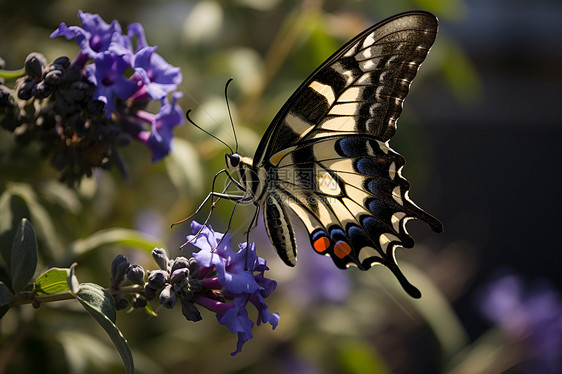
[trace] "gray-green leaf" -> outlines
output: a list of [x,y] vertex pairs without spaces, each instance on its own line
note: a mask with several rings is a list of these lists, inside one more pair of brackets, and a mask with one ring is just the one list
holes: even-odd
[[82,305],[88,312],[108,334],[121,356],[127,373],[130,374],[134,373],[134,366],[132,354],[125,338],[115,324],[116,316],[116,311],[113,298],[111,294],[100,286],[92,283],[81,283],[79,289],[75,296]]
[[30,222],[24,218],[19,225],[14,238],[12,248],[10,262],[10,273],[13,289],[17,294],[24,289],[34,275],[37,263],[37,243],[34,230]]

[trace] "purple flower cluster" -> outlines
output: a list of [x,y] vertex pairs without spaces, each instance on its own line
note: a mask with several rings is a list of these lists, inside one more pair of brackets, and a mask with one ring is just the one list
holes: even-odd
[[[246,308],[249,302],[258,310],[257,324],[268,323],[275,329],[279,320],[279,314],[269,312],[265,300],[277,286],[276,282],[265,277],[264,273],[268,268],[265,260],[257,256],[254,243],[243,243],[239,245],[239,251],[235,252],[231,247],[232,236],[214,232],[210,226],[203,226],[193,221],[191,227],[194,235],[188,236],[188,240],[201,250],[193,255],[199,266],[201,266],[200,275],[204,275],[203,281],[205,288],[219,291],[212,296],[220,295],[220,297],[197,296],[194,301],[200,305],[216,313],[218,321],[229,328],[232,333],[238,333],[237,349],[231,354],[234,355],[242,350],[242,345],[253,337],[252,331],[253,323],[249,318]],[[216,277],[210,275],[216,273]]]
[[[157,47],[148,45],[142,26],[137,23],[129,25],[125,34],[117,20],[108,25],[99,15],[78,11],[82,26],[67,26],[64,22],[52,33],[51,37],[63,36],[67,39],[75,39],[80,47],[79,54],[71,61],[67,56],[59,57],[49,65],[41,53],[31,53],[26,60],[24,75],[17,81],[13,92],[7,87],[0,84],[0,126],[14,133],[16,141],[24,144],[35,141],[40,143],[44,154],[50,155],[54,166],[60,173],[60,179],[72,185],[78,183],[84,175],[90,176],[94,167],[109,169],[114,163],[123,174],[126,168],[116,148],[128,144],[132,139],[144,143],[152,153],[152,161],[158,161],[170,152],[174,128],[184,122],[183,111],[177,103],[182,94],[176,91],[183,78],[180,69],[169,64],[156,51]],[[153,101],[159,102],[160,108],[157,113],[148,112],[145,108]]]
[[[263,276],[267,268],[265,260],[257,256],[254,243],[240,244],[237,252],[231,248],[232,236],[215,232],[209,227],[193,222],[191,226],[193,234],[187,237],[199,250],[189,259],[181,256],[174,259],[169,259],[164,249],[155,248],[151,254],[160,269],[148,272],[148,281],[144,282],[144,271],[139,265],[131,265],[125,256],[117,255],[111,264],[111,289],[118,289],[125,278],[144,287],[144,295],[136,295],[133,300],[133,307],[144,307],[147,300],[157,299],[162,306],[171,309],[180,301],[184,318],[190,321],[200,321],[202,317],[195,304],[203,307],[215,313],[219,323],[238,335],[237,349],[231,355],[239,354],[244,343],[251,339],[254,322],[249,318],[247,308],[251,303],[258,311],[257,324],[268,323],[275,329],[279,320],[279,315],[268,310],[265,300],[277,286],[276,282]],[[121,294],[114,297],[118,309],[126,308],[130,303]]]
[[532,361],[529,373],[559,373],[562,366],[562,302],[558,294],[548,285],[543,283],[532,288],[528,287],[522,279],[512,274],[507,274],[491,284],[482,292],[480,300],[480,307],[483,314],[491,321],[499,325],[506,335],[512,339],[523,343],[531,355]]
[[[113,113],[118,116],[123,114],[117,110],[115,100],[130,101],[126,105],[133,111],[127,111],[130,134],[147,145],[153,154],[153,161],[159,160],[169,153],[173,128],[184,121],[182,109],[175,103],[182,93],[177,92],[173,94],[171,104],[166,96],[174,92],[183,79],[180,69],[169,64],[156,52],[157,46],[148,46],[142,25],[135,23],[128,26],[126,34],[122,34],[122,28],[116,20],[109,24],[105,23],[99,15],[86,13],[79,11],[79,16],[83,27],[73,26],[68,27],[64,22],[52,33],[51,37],[63,36],[68,39],[75,38],[81,49],[72,64],[84,68],[88,79],[94,86],[93,99],[105,103],[105,116],[110,117]],[[151,100],[158,100],[161,104],[160,111],[155,115],[139,109],[147,104]],[[129,77],[125,76],[126,71],[131,68],[135,72]],[[143,122],[151,125],[151,131],[146,130]],[[86,64],[92,59],[94,64]],[[132,44],[136,38],[136,47]]]

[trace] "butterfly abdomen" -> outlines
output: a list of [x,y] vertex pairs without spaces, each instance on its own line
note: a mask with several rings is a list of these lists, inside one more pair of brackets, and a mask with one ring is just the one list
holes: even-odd
[[274,245],[278,254],[285,264],[293,267],[296,263],[296,256],[297,256],[295,235],[285,205],[283,196],[275,192],[270,192],[267,197],[264,203],[264,215],[267,232],[271,241]]

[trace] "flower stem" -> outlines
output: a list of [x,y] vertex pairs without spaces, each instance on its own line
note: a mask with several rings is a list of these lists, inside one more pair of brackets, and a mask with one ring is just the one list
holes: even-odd
[[7,80],[13,80],[22,77],[26,75],[25,70],[23,67],[22,69],[14,70],[6,70],[0,69],[0,78],[3,78]]
[[[8,305],[11,307],[13,306],[25,304],[30,304],[36,301],[40,303],[59,301],[66,300],[74,299],[76,297],[68,290],[63,292],[55,294],[49,295],[39,295],[32,297],[17,297],[10,301]],[[139,294],[144,294],[144,288],[139,285],[132,285],[116,289],[106,288],[105,290],[113,295],[122,294],[132,293]]]

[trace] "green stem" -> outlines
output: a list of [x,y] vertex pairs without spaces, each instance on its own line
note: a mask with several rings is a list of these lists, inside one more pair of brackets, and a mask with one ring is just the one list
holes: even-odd
[[[63,292],[55,294],[49,295],[40,295],[29,298],[30,297],[17,297],[10,301],[8,305],[11,307],[13,306],[25,304],[30,304],[36,301],[42,303],[58,301],[74,299],[74,295],[68,290]],[[139,285],[132,285],[116,289],[106,288],[106,291],[113,295],[122,294],[132,293],[137,294],[144,294],[144,288]]]
[[0,78],[3,78],[7,80],[11,80],[16,79],[22,77],[26,75],[25,70],[23,67],[22,69],[14,70],[6,70],[0,69]]

